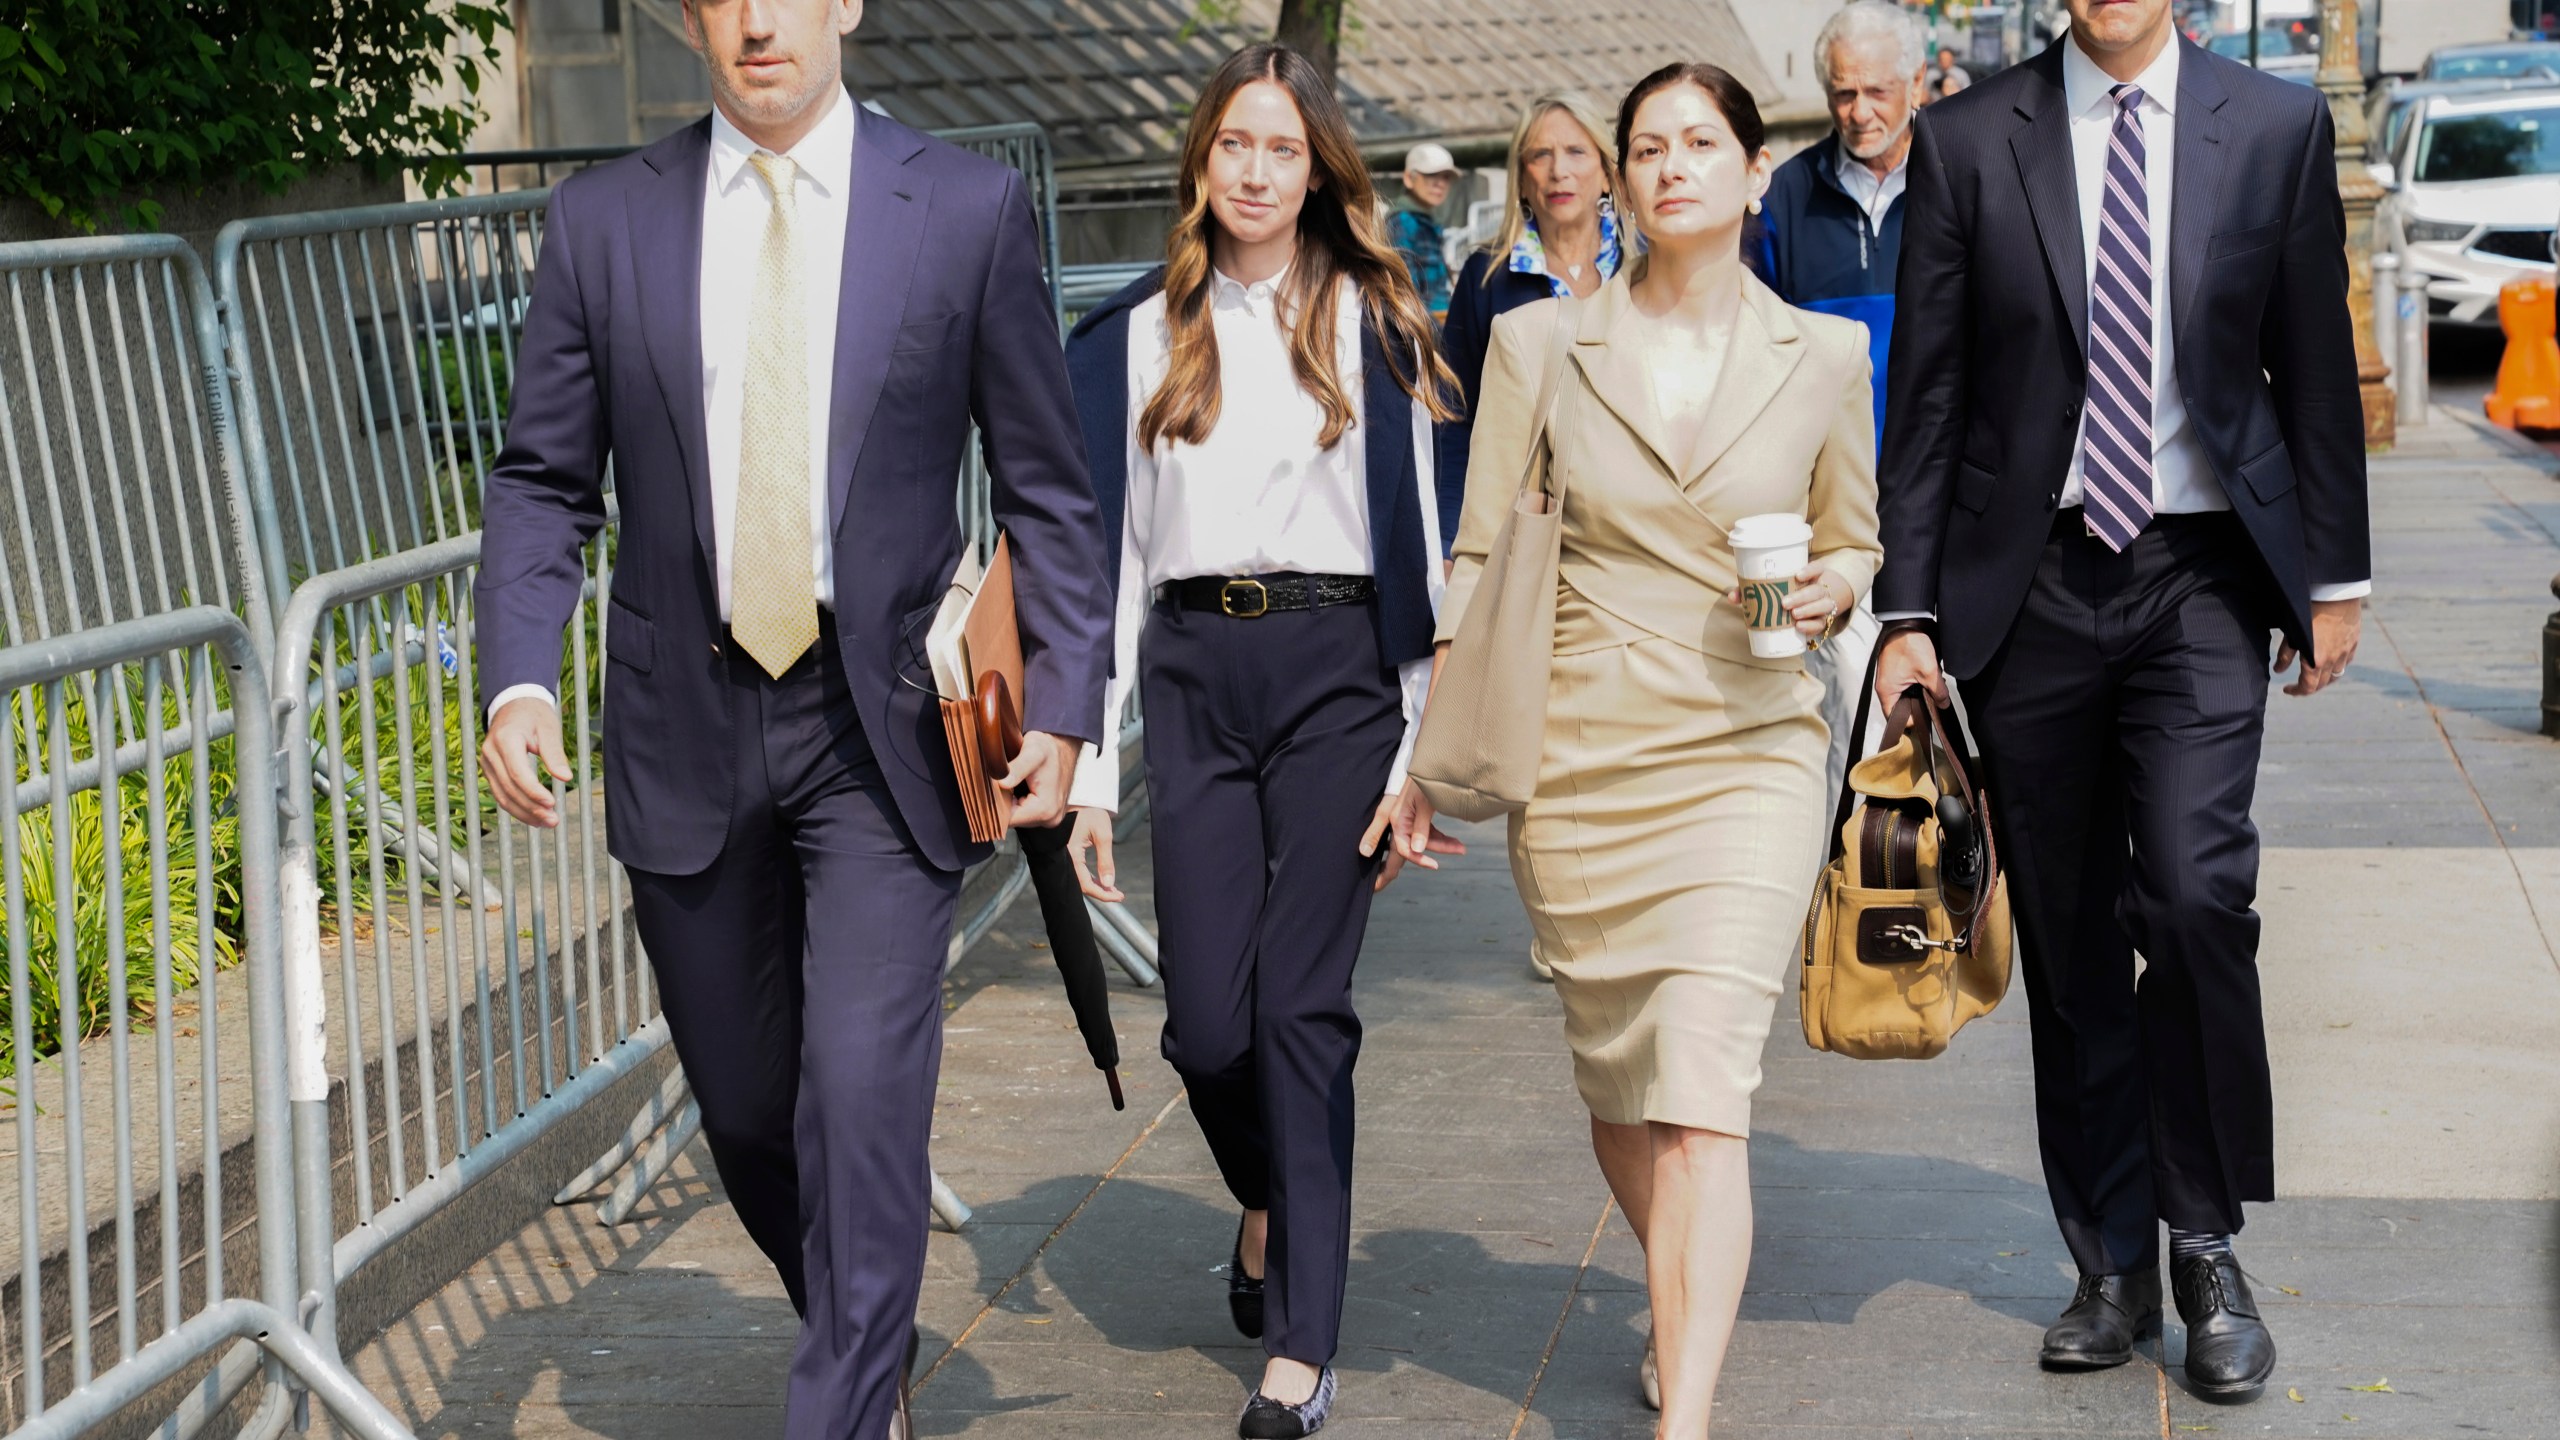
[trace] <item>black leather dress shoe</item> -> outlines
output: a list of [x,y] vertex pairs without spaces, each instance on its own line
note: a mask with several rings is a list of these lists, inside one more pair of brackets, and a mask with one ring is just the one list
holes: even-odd
[[2162,1315],[2159,1279],[2156,1270],[2130,1275],[2082,1275],[2070,1304],[2045,1332],[2039,1359],[2046,1368],[2071,1371],[2110,1368],[2128,1363],[2138,1342],[2160,1333]]
[[1241,1220],[1228,1270],[1228,1297],[1232,1319],[1237,1329],[1247,1338],[1260,1338],[1264,1331],[1264,1280],[1248,1277],[1241,1262],[1241,1245],[1243,1226]]
[[2190,1386],[2200,1398],[2219,1403],[2238,1404],[2258,1399],[2276,1363],[2276,1348],[2236,1258],[2227,1252],[2172,1261],[2172,1279],[2177,1308],[2187,1328],[2185,1371]]

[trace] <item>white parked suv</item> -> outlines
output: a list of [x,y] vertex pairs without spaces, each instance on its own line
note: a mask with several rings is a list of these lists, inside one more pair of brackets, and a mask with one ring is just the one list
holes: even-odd
[[2477,95],[2437,95],[2420,102],[2420,111],[2402,130],[2392,170],[2397,184],[2382,206],[2383,236],[2403,238],[2408,265],[2430,279],[2430,316],[2441,322],[2495,327],[2497,295],[2503,284],[2526,275],[2554,273],[2554,218],[2560,218],[2560,87]]

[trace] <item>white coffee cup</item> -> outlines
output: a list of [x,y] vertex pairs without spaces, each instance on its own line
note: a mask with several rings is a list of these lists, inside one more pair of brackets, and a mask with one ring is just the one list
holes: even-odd
[[1812,529],[1803,517],[1785,512],[1744,517],[1729,532],[1736,559],[1752,655],[1762,658],[1779,658],[1804,654],[1809,647],[1784,608],[1794,577],[1808,566]]

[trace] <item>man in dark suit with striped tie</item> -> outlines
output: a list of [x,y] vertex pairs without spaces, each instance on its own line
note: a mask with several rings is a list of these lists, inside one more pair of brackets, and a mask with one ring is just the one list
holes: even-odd
[[1880,695],[1957,678],[1981,736],[2020,935],[2033,1029],[2040,1141],[2050,1193],[2081,1282],[2041,1349],[2050,1369],[2121,1365],[2161,1320],[2158,1231],[2166,1221],[2190,1387],[2209,1400],[2256,1398],[2276,1353],[2231,1247],[2246,1202],[2273,1199],[2272,1097],[2256,968],[2258,839],[2250,816],[2270,671],[2302,666],[2287,693],[2309,695],[2331,683],[2354,658],[2370,567],[2363,441],[2331,120],[2321,94],[2215,57],[2177,36],[2167,0],[2069,0],[2072,32],[2037,58],[1922,112],[1915,126],[1881,472]]

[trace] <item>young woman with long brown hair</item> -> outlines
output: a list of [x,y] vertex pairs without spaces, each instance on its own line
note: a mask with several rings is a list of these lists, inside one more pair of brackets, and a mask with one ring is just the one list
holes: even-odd
[[[1431,318],[1379,227],[1370,183],[1347,118],[1314,67],[1290,49],[1265,43],[1236,53],[1204,85],[1186,139],[1167,265],[1089,314],[1069,341],[1068,360],[1107,533],[1120,549],[1114,717],[1134,684],[1142,689],[1167,1018],[1162,1041],[1242,1216],[1228,1277],[1231,1317],[1270,1357],[1238,1424],[1242,1437],[1298,1437],[1320,1428],[1329,1412],[1348,1258],[1354,1067],[1361,1031],[1349,992],[1371,900],[1401,864],[1383,840],[1428,682],[1443,567],[1430,450],[1451,378],[1436,356]],[[1109,809],[1118,793],[1116,756],[1088,750],[1077,780],[1074,852],[1097,896],[1116,899]]]

